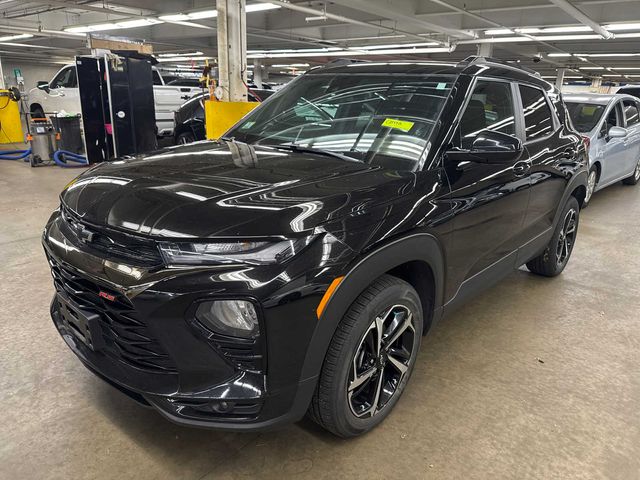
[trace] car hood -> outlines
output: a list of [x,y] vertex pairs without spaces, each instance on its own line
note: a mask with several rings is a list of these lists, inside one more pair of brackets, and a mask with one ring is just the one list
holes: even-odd
[[192,238],[300,235],[330,220],[335,220],[350,214],[361,214],[369,207],[398,197],[414,183],[414,174],[395,172],[378,167],[317,154],[301,153],[235,143],[198,142],[190,145],[169,148],[134,159],[125,159],[99,165],[74,180],[60,195],[63,206],[88,223],[155,237],[176,238]]

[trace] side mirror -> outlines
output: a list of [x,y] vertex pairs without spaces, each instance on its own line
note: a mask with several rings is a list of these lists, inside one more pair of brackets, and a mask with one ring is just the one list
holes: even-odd
[[38,81],[37,84],[37,88],[41,90],[46,91],[48,94],[49,90],[50,92],[49,83],[45,81]]
[[501,132],[489,130],[482,130],[474,139],[470,150],[451,150],[446,153],[447,158],[459,162],[466,161],[480,163],[510,163],[515,161],[522,155],[524,148],[519,138]]
[[608,133],[608,137],[611,138],[625,138],[628,134],[628,130],[624,128],[616,126],[614,126],[609,129]]

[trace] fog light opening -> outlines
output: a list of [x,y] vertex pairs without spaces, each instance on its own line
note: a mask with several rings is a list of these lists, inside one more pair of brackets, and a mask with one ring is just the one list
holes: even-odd
[[216,333],[224,335],[249,339],[256,338],[259,334],[259,325],[256,311],[254,306],[251,302],[242,300],[218,300],[204,302],[199,305],[196,312],[196,319],[201,322],[204,326]]

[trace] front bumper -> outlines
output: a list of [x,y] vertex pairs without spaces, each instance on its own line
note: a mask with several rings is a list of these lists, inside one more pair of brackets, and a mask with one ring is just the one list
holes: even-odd
[[[66,231],[61,216],[55,213],[45,229],[43,244],[51,267],[56,292],[51,307],[51,316],[61,336],[86,367],[140,403],[151,405],[167,418],[180,424],[238,430],[258,430],[296,421],[304,415],[316,383],[317,377],[300,378],[308,346],[317,324],[315,309],[329,279],[308,264],[313,252],[282,267],[278,266],[255,268],[244,266],[186,269],[145,269],[102,258]],[[194,305],[203,298],[248,298],[258,306],[262,334],[253,345],[237,344],[203,330],[193,317]],[[97,338],[89,340],[82,335],[83,327]],[[79,329],[78,318],[89,323]]]

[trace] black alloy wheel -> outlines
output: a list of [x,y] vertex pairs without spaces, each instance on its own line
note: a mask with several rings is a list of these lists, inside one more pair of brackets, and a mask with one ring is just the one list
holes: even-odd
[[374,319],[363,336],[352,360],[352,370],[347,387],[349,406],[353,414],[359,418],[377,415],[397,392],[400,385],[409,368],[413,354],[415,331],[412,322],[412,313],[405,305],[394,305],[384,311]]

